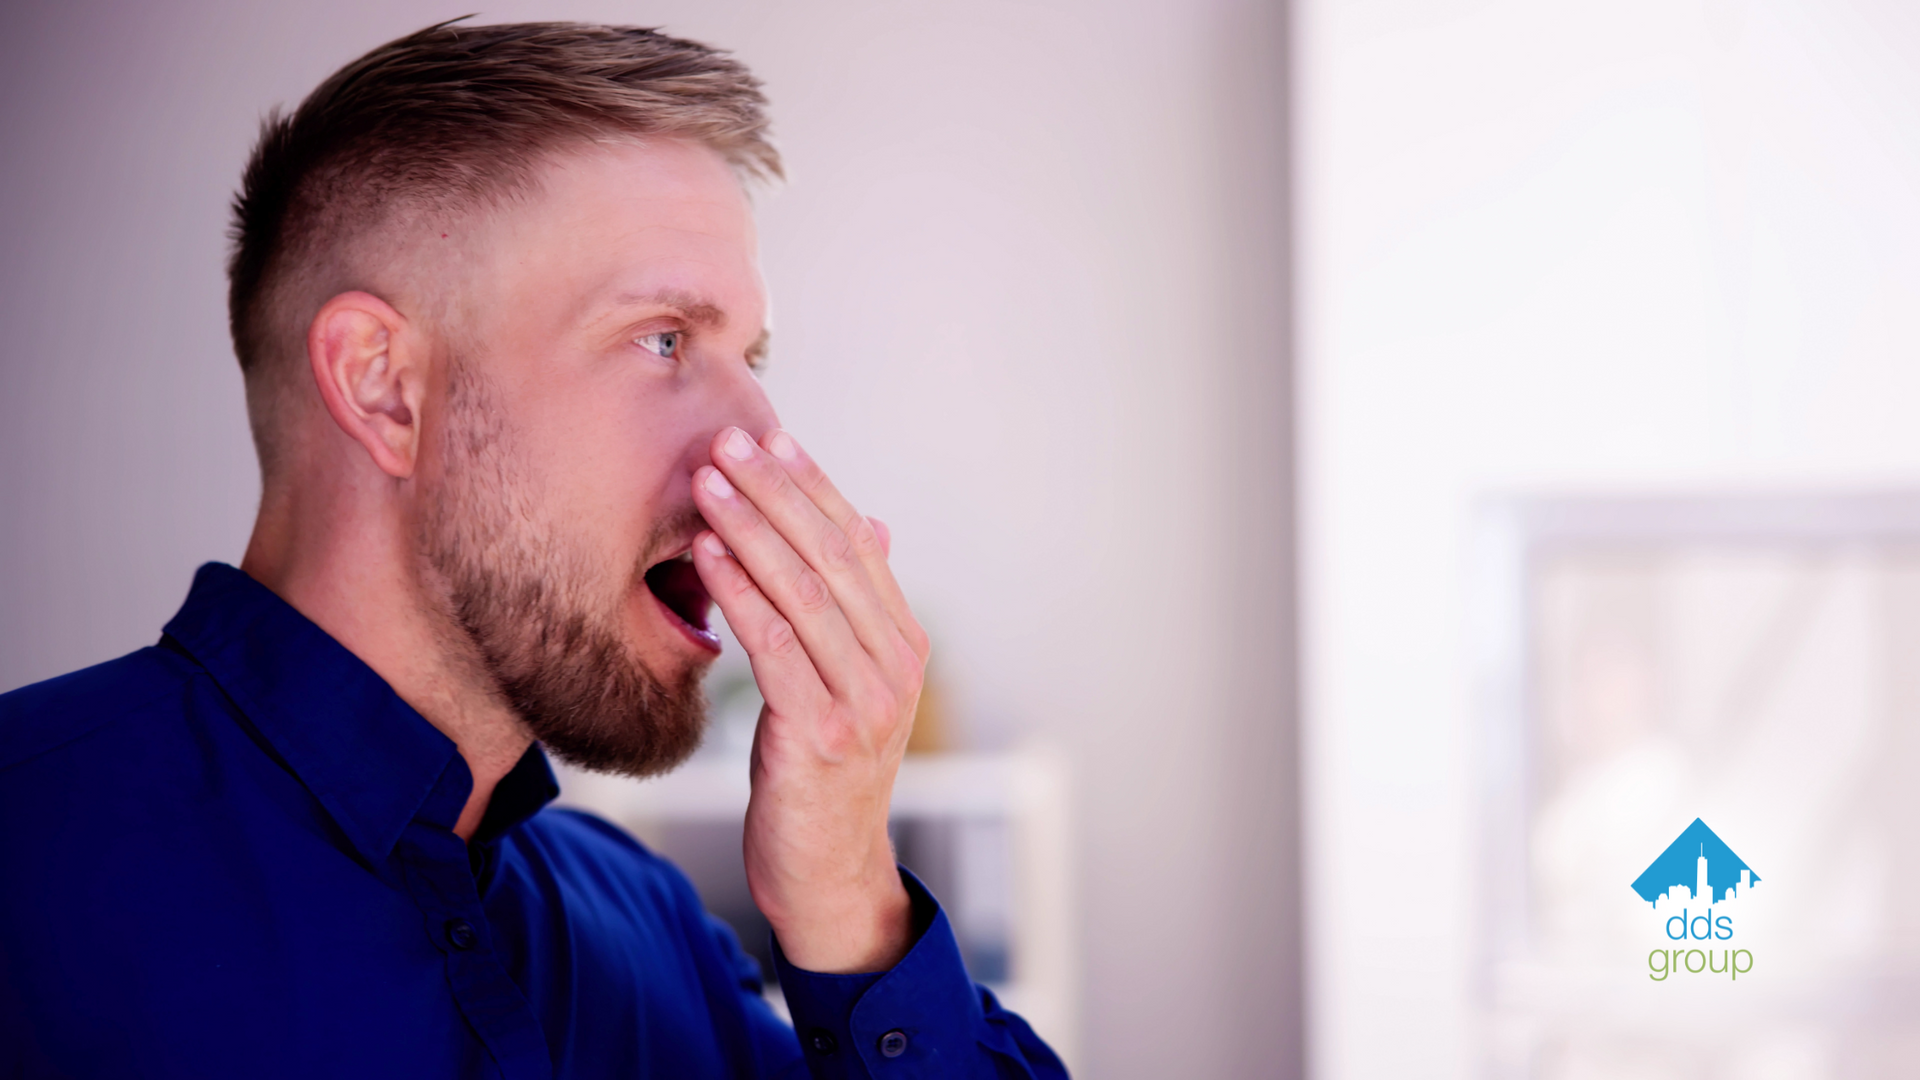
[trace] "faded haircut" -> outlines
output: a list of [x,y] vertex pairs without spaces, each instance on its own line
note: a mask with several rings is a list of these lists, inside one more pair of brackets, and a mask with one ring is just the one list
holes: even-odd
[[280,408],[295,368],[303,371],[307,325],[326,297],[311,294],[314,287],[367,287],[350,253],[417,215],[468,213],[530,188],[542,158],[575,145],[625,138],[666,137],[693,140],[717,152],[745,181],[778,179],[783,168],[770,140],[761,83],[727,53],[650,29],[570,23],[532,23],[466,26],[457,21],[435,25],[376,48],[324,81],[290,115],[269,111],[233,202],[228,270],[230,331],[247,386],[250,421],[264,473],[275,472]]

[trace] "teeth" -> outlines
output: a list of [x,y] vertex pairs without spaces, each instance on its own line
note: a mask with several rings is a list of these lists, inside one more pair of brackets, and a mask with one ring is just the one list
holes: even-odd
[[690,549],[675,557],[675,561],[685,562],[689,563],[693,562],[693,557]]

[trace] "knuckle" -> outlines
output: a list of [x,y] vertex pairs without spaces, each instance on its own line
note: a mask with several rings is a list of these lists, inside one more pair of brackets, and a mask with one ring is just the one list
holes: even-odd
[[914,654],[917,663],[923,664],[931,651],[931,642],[929,637],[916,621],[909,619],[906,625],[901,628],[902,637]]
[[736,572],[726,576],[725,586],[735,599],[749,599],[758,593],[758,588],[750,577],[745,572]]
[[826,486],[826,475],[816,464],[809,461],[789,474],[796,486],[810,496],[818,495]]
[[912,696],[912,692],[905,684],[905,680],[888,678],[886,674],[876,669],[869,677],[866,683],[867,696],[873,701],[888,715],[894,715]]
[[799,647],[799,643],[790,623],[780,616],[771,616],[768,621],[763,632],[766,651],[770,656],[783,659],[794,655]]
[[820,554],[824,569],[833,572],[842,572],[850,569],[855,565],[857,557],[853,544],[848,536],[838,528],[829,524],[823,531],[820,546]]
[[891,730],[905,719],[902,714],[911,696],[903,694],[876,673],[858,682],[853,694],[863,715],[870,717],[877,730],[883,733]]
[[831,719],[818,726],[816,737],[819,751],[830,760],[839,761],[853,755],[860,747],[859,734],[853,725],[837,719]]
[[764,545],[770,543],[779,538],[779,533],[770,520],[756,507],[743,508],[743,516],[745,516],[745,528],[753,535],[753,542]]
[[810,569],[803,569],[795,576],[791,587],[794,601],[801,612],[812,615],[826,611],[832,605],[832,597],[822,576]]
[[766,462],[768,482],[775,488],[785,493],[787,497],[794,498],[806,497],[807,486],[802,478],[796,477],[783,465],[769,457]]
[[884,552],[879,537],[878,532],[866,517],[855,515],[854,519],[844,531],[844,535],[856,556],[863,558],[884,557]]

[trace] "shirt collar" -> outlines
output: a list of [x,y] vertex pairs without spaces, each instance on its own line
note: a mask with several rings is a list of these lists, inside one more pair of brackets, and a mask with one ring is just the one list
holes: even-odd
[[[339,825],[364,858],[377,862],[385,860],[410,820],[423,814],[449,830],[472,789],[471,776],[454,743],[410,707],[364,662],[269,589],[235,567],[211,562],[199,568],[185,604],[164,629],[200,663]],[[557,785],[537,743],[496,788],[477,839],[491,839],[527,818],[557,794]],[[429,798],[443,784],[457,789],[457,798]]]
[[490,843],[515,826],[531,817],[560,794],[559,786],[540,744],[536,741],[509,772],[497,784],[473,839],[474,844]]

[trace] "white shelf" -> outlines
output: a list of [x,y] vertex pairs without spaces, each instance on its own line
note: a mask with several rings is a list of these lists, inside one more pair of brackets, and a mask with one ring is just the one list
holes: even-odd
[[[1012,891],[1008,962],[1011,979],[992,988],[1008,1007],[1024,1016],[1072,1068],[1077,1057],[1078,988],[1071,888],[1067,769],[1058,758],[1037,750],[990,754],[960,753],[909,756],[902,765],[893,791],[892,812],[896,819],[1002,823],[1008,828],[1010,865],[1004,868]],[[737,822],[744,818],[750,793],[748,762],[743,758],[699,757],[667,775],[643,781],[586,773],[555,764],[563,791],[557,803],[595,813],[647,839],[661,826],[691,822]]]
[[[1062,781],[1048,759],[1030,753],[912,755],[903,762],[895,785],[892,807],[895,816],[988,819],[1008,819],[1046,811]],[[563,788],[558,804],[582,808],[620,822],[638,819],[719,820],[744,816],[750,792],[747,761],[721,758],[694,760],[665,776],[642,781],[588,773],[557,766]]]

